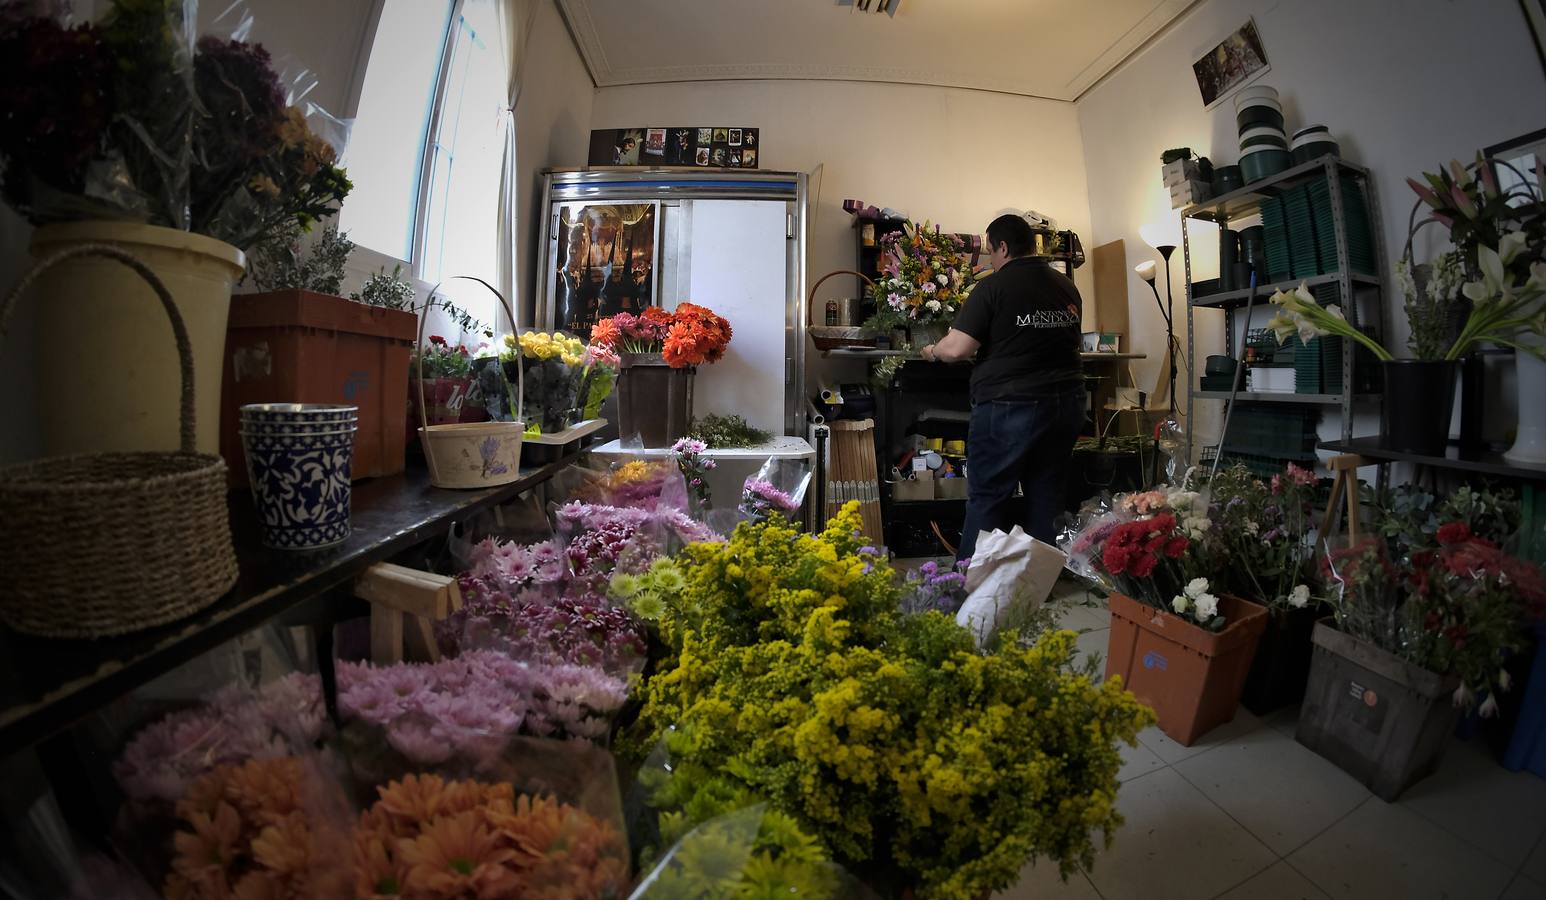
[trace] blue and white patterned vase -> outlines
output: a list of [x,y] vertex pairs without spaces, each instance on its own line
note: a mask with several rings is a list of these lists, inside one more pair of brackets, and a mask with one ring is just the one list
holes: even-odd
[[241,409],[241,432],[256,508],[262,525],[264,545],[277,549],[308,550],[336,545],[349,537],[352,450],[357,429],[357,407],[304,404],[253,404]]

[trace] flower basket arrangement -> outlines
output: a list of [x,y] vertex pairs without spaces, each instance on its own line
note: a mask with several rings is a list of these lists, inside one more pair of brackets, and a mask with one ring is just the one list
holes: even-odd
[[1198,493],[1181,489],[1162,489],[1117,497],[1114,509],[1087,525],[1071,541],[1067,551],[1072,561],[1110,586],[1111,625],[1106,676],[1120,675],[1134,695],[1157,711],[1160,728],[1175,741],[1188,746],[1208,731],[1233,719],[1268,614],[1263,606],[1235,597],[1216,593],[1206,574],[1214,574],[1219,549],[1206,504]]
[[429,335],[429,345],[422,352],[414,354],[410,363],[410,378],[422,378],[424,407],[416,409],[418,424],[438,425],[453,424],[461,421],[463,407],[472,383],[472,355],[464,344],[452,345],[442,335]]
[[976,281],[964,241],[952,234],[929,230],[929,223],[907,222],[901,231],[887,234],[881,240],[881,279],[869,289],[878,311],[865,326],[885,333],[897,328],[928,327],[947,329],[967,299]]
[[658,307],[648,307],[638,317],[624,312],[600,321],[591,332],[592,344],[615,351],[620,357],[618,383],[620,433],[626,437],[637,433],[646,448],[666,448],[685,435],[692,416],[692,381],[697,366],[722,360],[734,332],[728,321],[702,306],[683,301],[670,313]]

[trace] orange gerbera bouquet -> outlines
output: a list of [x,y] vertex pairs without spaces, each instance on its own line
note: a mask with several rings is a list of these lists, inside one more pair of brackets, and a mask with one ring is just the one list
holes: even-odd
[[722,359],[733,332],[730,323],[707,308],[684,301],[671,313],[657,307],[646,308],[638,317],[624,312],[602,320],[592,329],[591,344],[624,353],[661,353],[668,366],[678,368],[716,362]]
[[615,828],[579,809],[550,799],[516,796],[511,784],[445,780],[435,775],[409,775],[378,789],[379,800],[362,814],[355,832],[355,897],[397,896],[422,900],[469,897],[510,897],[579,900],[621,896],[628,880],[626,841]]
[[195,781],[176,808],[181,829],[174,836],[175,856],[164,886],[164,896],[172,900],[217,898],[348,897],[350,871],[338,862],[347,851],[347,826],[318,806],[323,796],[306,766],[296,757],[283,757],[221,767]]

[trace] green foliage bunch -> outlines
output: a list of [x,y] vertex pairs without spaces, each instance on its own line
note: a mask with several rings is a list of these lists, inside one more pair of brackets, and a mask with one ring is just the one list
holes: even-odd
[[302,230],[299,224],[291,223],[282,227],[269,239],[257,245],[252,251],[247,275],[261,292],[296,289],[337,296],[341,293],[347,261],[355,245],[333,225],[327,226],[310,249],[302,247]]
[[693,419],[685,436],[702,441],[711,449],[741,448],[759,446],[772,440],[772,432],[751,426],[741,415],[729,415],[709,414]]
[[674,764],[670,801],[691,821],[755,797],[790,816],[842,865],[887,893],[911,885],[921,898],[969,898],[1013,885],[1025,863],[1038,854],[1056,861],[1064,873],[1093,864],[1095,830],[1109,838],[1121,820],[1115,808],[1120,740],[1131,741],[1154,717],[1115,681],[1099,684],[1073,674],[1074,633],[1055,632],[1026,648],[1011,634],[987,654],[977,651],[970,633],[942,614],[901,615],[897,587],[885,562],[862,552],[857,504],[848,504],[819,537],[800,533],[777,517],[760,525],[742,524],[726,544],[691,544],[677,559],[684,586],[651,613],[668,652],[646,689],[645,708],[625,740],[637,752],[664,738]]

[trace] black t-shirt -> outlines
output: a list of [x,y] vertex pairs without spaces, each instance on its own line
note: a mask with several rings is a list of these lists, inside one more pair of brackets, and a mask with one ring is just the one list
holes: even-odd
[[1044,392],[1051,386],[1081,382],[1081,298],[1073,282],[1042,259],[1024,256],[1009,261],[974,287],[952,326],[980,342],[971,381],[972,403],[1021,398]]

